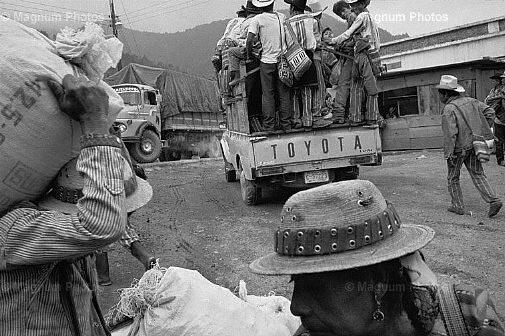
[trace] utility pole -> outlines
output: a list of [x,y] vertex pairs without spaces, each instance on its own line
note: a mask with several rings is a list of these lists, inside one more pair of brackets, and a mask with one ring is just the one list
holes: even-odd
[[[113,35],[117,38],[118,38],[118,33],[116,23],[116,18],[113,0],[109,0],[110,9],[111,15],[110,13],[111,19],[111,23]],[[118,71],[121,70],[122,66],[121,65],[121,61],[120,59],[117,65],[117,69]]]

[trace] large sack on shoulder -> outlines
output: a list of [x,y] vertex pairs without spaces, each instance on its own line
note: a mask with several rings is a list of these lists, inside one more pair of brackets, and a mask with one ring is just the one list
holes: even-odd
[[[134,287],[122,290],[121,299],[118,304],[108,316],[110,318],[114,316],[121,320],[118,312],[134,317],[133,325],[114,332],[113,335],[146,336],[163,336],[167,335],[188,336],[204,335],[213,336],[291,336],[293,333],[288,326],[272,312],[258,307],[254,304],[242,300],[227,289],[212,283],[202,276],[199,272],[182,268],[172,267],[165,269],[156,268],[147,271]],[[247,298],[253,300],[251,296]]]
[[[51,181],[65,163],[78,155],[80,150],[80,124],[60,111],[52,93],[40,76],[50,77],[60,82],[66,74],[85,75],[83,71],[69,62],[72,57],[63,58],[59,55],[55,43],[35,30],[3,17],[0,21],[0,43],[2,50],[0,57],[0,208],[0,214],[20,200],[34,200],[43,195]],[[109,94],[110,114],[111,123],[124,105],[119,95],[104,82],[100,80],[99,84]]]

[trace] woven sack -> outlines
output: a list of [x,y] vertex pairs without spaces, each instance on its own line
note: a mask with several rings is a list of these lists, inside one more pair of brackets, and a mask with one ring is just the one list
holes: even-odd
[[287,62],[293,73],[294,79],[299,80],[311,66],[312,62],[309,57],[305,51],[300,45],[297,40],[296,36],[290,23],[288,22],[284,22],[285,29],[291,36],[291,43],[288,43],[287,49],[283,52],[283,56],[286,58]]
[[[69,64],[56,53],[54,43],[35,30],[3,17],[0,21],[0,44],[2,48],[0,59],[0,143],[0,214],[21,200],[35,200],[43,194],[52,180],[64,164],[79,154],[81,129],[79,124],[60,111],[53,94],[39,76],[48,76],[60,82],[66,74],[78,74],[79,69]],[[109,112],[111,123],[124,105],[119,95],[103,82],[98,83],[109,95]]]
[[[198,335],[213,336],[288,336],[293,335],[293,327],[297,320],[287,309],[281,314],[277,311],[262,309],[258,305],[241,300],[226,288],[217,285],[204,278],[198,271],[175,267],[171,267],[162,273],[155,275],[156,269],[147,271],[139,281],[136,288],[123,290],[122,299],[114,310],[128,314],[134,318],[133,324],[127,327],[113,332],[113,336],[120,335],[151,336],[194,336]],[[109,313],[108,318],[115,315]]]
[[479,136],[474,134],[473,136],[472,134],[473,139],[472,140],[472,145],[478,160],[482,163],[488,162],[490,160],[491,150],[484,138],[485,137]]

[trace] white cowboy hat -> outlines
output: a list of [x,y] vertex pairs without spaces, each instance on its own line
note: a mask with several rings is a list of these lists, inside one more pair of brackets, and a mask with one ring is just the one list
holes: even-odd
[[388,203],[374,184],[364,180],[352,180],[329,184],[296,193],[287,200],[282,210],[279,227],[275,234],[275,252],[259,258],[248,266],[253,273],[268,275],[283,275],[337,271],[367,266],[402,257],[417,251],[429,243],[434,238],[434,230],[426,226],[411,224],[402,224],[392,204]]
[[441,89],[450,90],[462,93],[463,92],[465,92],[465,90],[462,86],[458,84],[458,81],[457,77],[450,75],[442,75],[440,81],[439,85],[438,85],[434,88]]
[[257,7],[264,7],[268,6],[274,2],[274,0],[252,0],[252,4]]
[[328,6],[323,7],[320,1],[318,0],[307,1],[307,5],[311,10],[312,11],[311,14],[312,16],[316,17],[322,14],[328,7]]

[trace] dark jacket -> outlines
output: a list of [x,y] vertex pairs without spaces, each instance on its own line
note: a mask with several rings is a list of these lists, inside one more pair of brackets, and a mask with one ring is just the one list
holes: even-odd
[[[449,158],[452,154],[461,152],[472,149],[472,134],[483,136],[487,140],[493,140],[494,136],[490,128],[493,124],[495,114],[494,110],[485,104],[473,98],[458,96],[450,98],[444,107],[442,115],[442,127],[444,139],[444,158]],[[463,119],[462,115],[463,113],[469,125]]]

